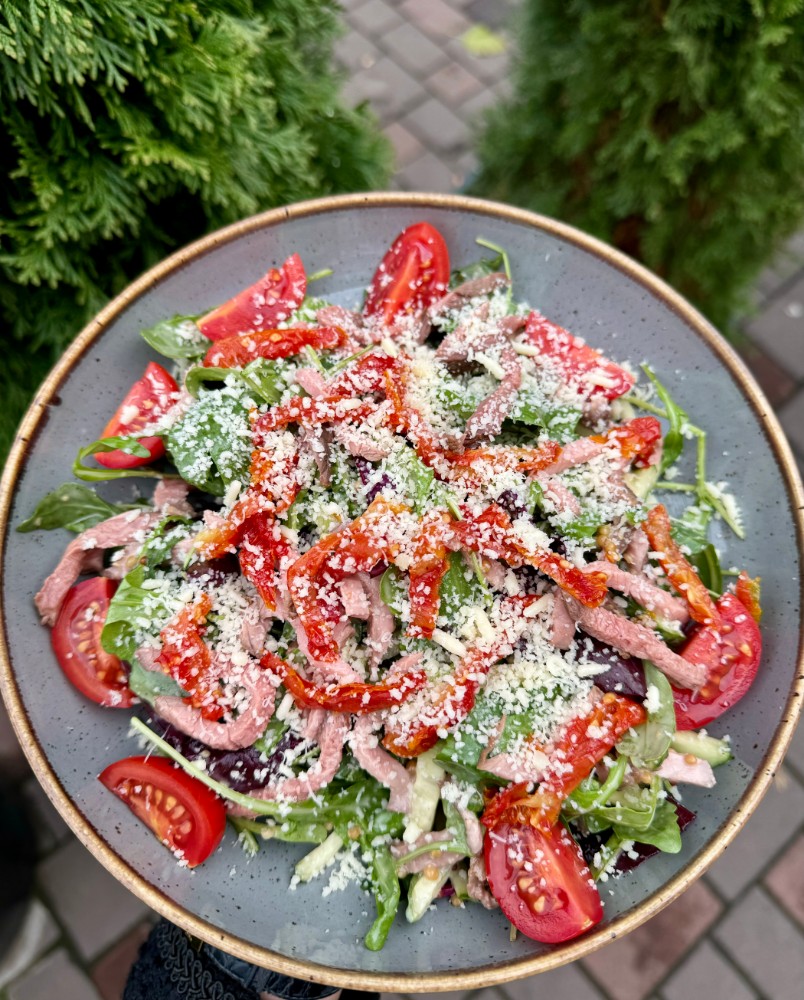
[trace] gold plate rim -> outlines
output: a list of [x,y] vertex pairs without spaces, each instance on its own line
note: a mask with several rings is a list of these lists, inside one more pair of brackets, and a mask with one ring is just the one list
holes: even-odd
[[[356,989],[388,991],[446,991],[486,987],[545,972],[589,954],[636,928],[674,900],[711,865],[739,832],[767,790],[789,744],[804,701],[804,633],[800,638],[796,677],[773,740],[734,811],[692,863],[658,891],[615,920],[574,941],[544,954],[464,971],[433,973],[386,973],[330,969],[313,962],[289,958],[215,928],[176,903],[126,864],[98,833],[64,791],[31,726],[14,677],[7,642],[4,615],[0,607],[0,685],[16,735],[40,784],[80,841],[126,887],[157,912],[195,936],[242,959],[298,978]],[[0,484],[0,573],[4,572],[4,556],[10,510],[16,483],[48,406],[74,365],[111,322],[144,292],[180,268],[217,247],[256,230],[271,227],[287,220],[363,206],[393,206],[466,210],[522,224],[554,235],[609,263],[633,279],[682,318],[713,351],[732,376],[759,419],[783,475],[790,507],[796,522],[798,552],[804,551],[804,492],[793,455],[771,406],[736,352],[695,308],[650,271],[615,249],[569,225],[535,213],[496,202],[461,195],[377,192],[325,197],[269,210],[227,226],[188,245],[149,270],[106,305],[75,339],[44,381],[19,426]]]

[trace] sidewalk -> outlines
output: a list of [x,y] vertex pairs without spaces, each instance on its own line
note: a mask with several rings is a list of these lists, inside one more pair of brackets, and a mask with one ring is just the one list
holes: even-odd
[[[683,1000],[700,995],[709,1000],[799,1000],[804,982],[804,729],[799,729],[785,764],[762,805],[732,847],[702,879],[650,923],[585,960],[540,977],[474,993],[438,994],[458,1000],[547,1000]],[[471,122],[506,89],[507,53],[493,51],[516,0],[342,0],[349,29],[336,51],[347,72],[346,99],[371,103],[398,155],[394,187],[404,190],[458,191],[475,168],[471,148]],[[17,951],[0,964],[0,999],[17,1000],[119,1000],[127,971],[154,915],[117,883],[74,838],[31,776],[23,785],[37,817],[40,856],[36,898],[27,915]],[[756,314],[747,325],[743,356],[779,415],[800,461],[804,464],[804,234],[756,284]],[[19,754],[0,708],[0,768],[19,765]],[[483,45],[490,54],[476,54]]]

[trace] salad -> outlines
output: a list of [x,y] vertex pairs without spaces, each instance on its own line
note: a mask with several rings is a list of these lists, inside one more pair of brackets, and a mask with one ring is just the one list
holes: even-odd
[[[168,318],[141,335],[166,360],[148,364],[96,441],[79,449],[72,481],[45,497],[20,531],[64,527],[77,534],[35,598],[63,673],[82,694],[106,709],[137,707],[132,723],[146,753],[110,763],[99,778],[188,867],[198,866],[219,846],[227,821],[251,855],[280,840],[312,845],[288,876],[292,890],[328,894],[356,881],[375,896],[377,915],[364,935],[367,948],[381,949],[400,908],[414,922],[436,905],[500,907],[515,929],[546,944],[570,940],[597,924],[604,914],[597,884],[659,851],[678,852],[689,813],[676,788],[685,782],[710,787],[731,750],[703,729],[747,693],[761,659],[759,580],[724,572],[706,530],[718,518],[742,536],[739,509],[724,484],[706,479],[706,439],[649,367],[641,377],[515,298],[506,252],[479,238],[478,259],[452,271],[445,239],[423,221],[400,233],[377,268],[360,309],[349,310],[309,294],[314,281],[296,254],[205,316]],[[132,476],[156,479],[152,497],[110,504],[87,483]],[[688,442],[697,449],[694,481],[679,483],[676,464]]]

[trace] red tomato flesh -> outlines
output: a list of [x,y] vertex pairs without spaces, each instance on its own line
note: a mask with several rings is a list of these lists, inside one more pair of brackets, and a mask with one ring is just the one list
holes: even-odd
[[562,825],[558,824],[549,831],[539,830],[528,824],[510,824],[504,821],[485,834],[484,851],[487,875],[490,888],[506,917],[524,935],[538,941],[552,944],[564,942],[583,934],[602,919],[603,911],[599,894],[578,845]]
[[99,780],[129,807],[134,814],[153,831],[157,838],[191,868],[204,862],[220,843],[225,829],[226,815],[223,803],[211,790],[164,758],[139,756],[120,760],[107,767],[99,776]]
[[198,320],[197,325],[202,334],[212,340],[273,328],[283,321],[303,302],[306,291],[306,275],[300,256],[294,253],[286,259],[280,268],[272,268],[262,278]]
[[449,253],[443,237],[433,226],[424,221],[409,227],[399,234],[381,262],[370,283],[363,312],[367,316],[380,315],[386,324],[390,324],[398,315],[420,313],[444,294],[449,284],[450,270]]
[[81,693],[94,702],[105,707],[128,708],[135,702],[129,687],[126,670],[121,660],[105,651],[101,646],[100,637],[110,602],[118,583],[108,579],[97,577],[78,583],[69,591],[60,611],[51,634],[51,642],[59,664],[69,680]]
[[[103,431],[101,437],[133,436],[163,415],[173,405],[179,390],[177,383],[165,369],[154,361],[146,367],[143,377],[134,383],[116,412]],[[132,456],[120,450],[97,454],[93,457],[102,465],[112,469],[128,469],[148,464],[162,457],[166,451],[161,437],[140,437],[139,442],[150,454],[146,457]]]
[[698,627],[681,651],[681,656],[691,662],[702,664],[708,668],[707,682],[698,693],[674,688],[676,723],[679,730],[696,729],[713,721],[739,701],[749,689],[756,675],[761,656],[762,644],[760,631],[754,618],[742,602],[733,594],[727,592],[715,604],[720,620],[716,625]]

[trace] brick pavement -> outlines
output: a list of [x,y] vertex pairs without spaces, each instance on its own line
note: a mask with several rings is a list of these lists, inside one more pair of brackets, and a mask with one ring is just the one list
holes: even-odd
[[[708,1000],[800,997],[804,980],[804,729],[799,730],[777,783],[727,854],[688,892],[646,926],[581,962],[504,988],[440,995],[460,1000],[605,1000],[683,1000],[706,993]],[[470,53],[462,39],[478,23],[498,34],[479,38],[493,45],[517,0],[342,0],[348,29],[336,50],[347,74],[346,99],[370,102],[396,151],[398,167],[392,186],[404,190],[459,191],[474,168],[471,141],[473,122],[506,88],[507,55]],[[117,1000],[132,959],[154,916],[119,886],[75,840],[32,777],[23,786],[35,817],[40,855],[36,898],[21,921],[16,947],[0,961],[0,999],[9,1000]],[[804,237],[802,233],[760,278],[754,292],[755,312],[745,326],[747,337],[742,353],[779,415],[800,461],[804,462]],[[6,774],[22,765],[0,708],[0,765]]]

